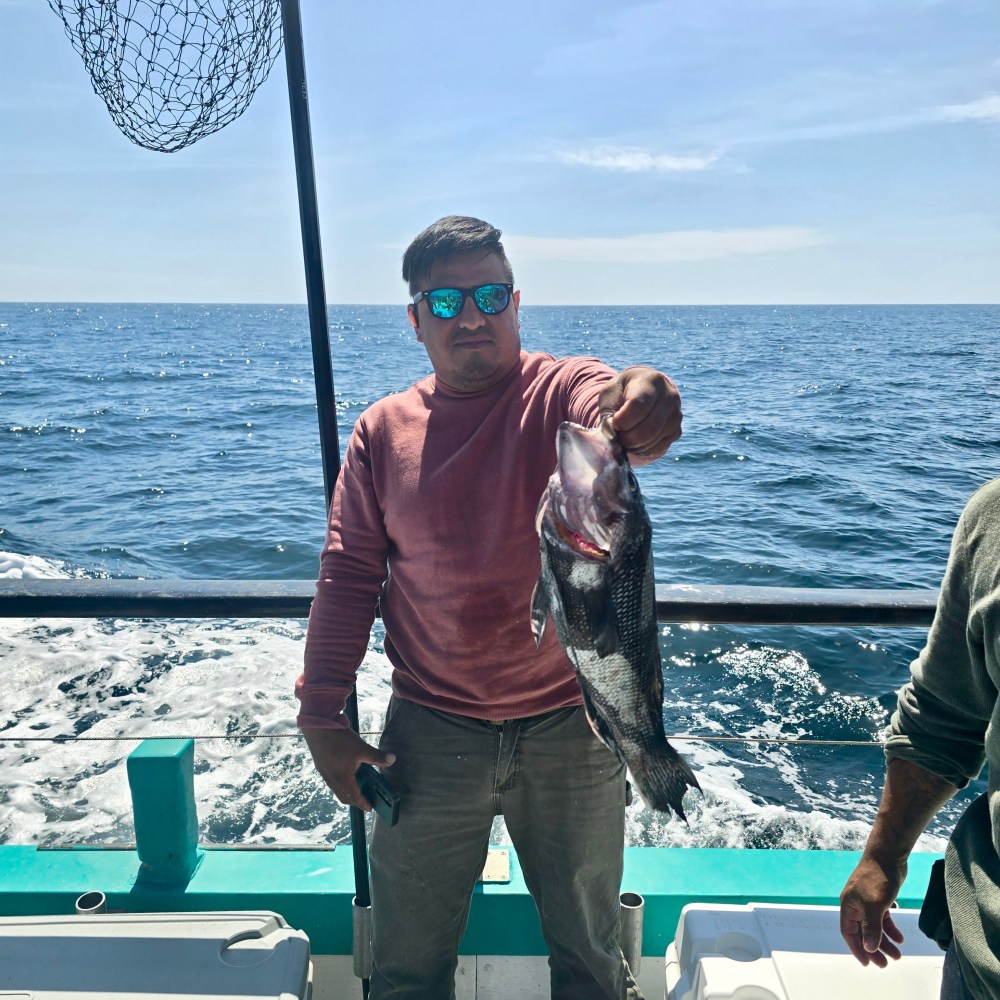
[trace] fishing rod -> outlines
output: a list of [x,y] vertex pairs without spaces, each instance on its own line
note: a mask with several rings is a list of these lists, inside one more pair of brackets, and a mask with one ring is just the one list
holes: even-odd
[[[317,401],[321,452],[327,511],[331,506],[334,488],[340,469],[340,451],[321,244],[299,4],[299,0],[281,0],[285,58],[301,228],[313,365]],[[371,900],[364,811],[352,805],[349,810],[355,881],[353,917],[353,955],[355,975],[361,979],[363,999],[368,999],[371,970]],[[353,731],[360,730],[356,689],[352,689],[344,708]]]

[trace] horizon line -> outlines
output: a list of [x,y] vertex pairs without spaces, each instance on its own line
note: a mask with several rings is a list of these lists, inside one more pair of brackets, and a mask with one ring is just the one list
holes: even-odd
[[[1000,306],[1000,301],[971,300],[959,301],[887,301],[740,302],[715,303],[701,302],[668,302],[646,303],[622,302],[530,303],[520,306],[524,309],[559,308],[728,308],[733,307],[782,308],[809,307],[937,307]],[[247,307],[308,308],[306,300],[298,301],[167,300],[113,299],[71,299],[25,300],[0,300],[0,306],[117,306],[130,305],[153,306],[184,306],[201,307],[212,306]],[[397,308],[405,312],[408,302],[326,302],[327,308],[358,308],[362,307]]]

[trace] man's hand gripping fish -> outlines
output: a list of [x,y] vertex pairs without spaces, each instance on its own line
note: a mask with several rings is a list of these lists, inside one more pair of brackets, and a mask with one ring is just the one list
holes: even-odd
[[627,457],[607,419],[592,431],[567,421],[558,428],[556,468],[541,499],[536,518],[541,554],[541,573],[532,598],[532,629],[538,645],[550,613],[560,642],[577,672],[588,718],[597,736],[626,764],[646,804],[662,812],[671,809],[685,820],[682,800],[687,787],[701,788],[690,768],[665,739],[662,716],[663,690],[657,625],[650,522]]

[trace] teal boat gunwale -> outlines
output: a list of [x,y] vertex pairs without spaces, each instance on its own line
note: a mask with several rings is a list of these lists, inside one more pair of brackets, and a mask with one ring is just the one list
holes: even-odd
[[[353,860],[347,844],[326,851],[253,849],[199,848],[200,862],[190,881],[181,885],[156,887],[138,882],[139,858],[135,851],[86,848],[41,849],[31,845],[0,845],[0,916],[73,914],[76,898],[95,889],[105,893],[109,911],[154,912],[272,910],[281,914],[291,926],[307,932],[314,954],[350,955],[352,939]],[[642,955],[662,958],[674,935],[682,907],[687,903],[744,904],[749,902],[836,905],[841,888],[860,857],[860,852],[848,851],[654,847],[626,847],[623,889],[642,894],[645,904]],[[546,955],[533,902],[527,891],[515,854],[511,852],[511,882],[480,884],[474,894],[470,922],[459,952],[466,955]],[[908,876],[898,901],[903,908],[920,907],[936,853],[917,852],[911,855]]]

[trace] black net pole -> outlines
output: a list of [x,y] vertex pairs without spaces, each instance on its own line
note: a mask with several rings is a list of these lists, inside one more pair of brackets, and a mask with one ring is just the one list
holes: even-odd
[[327,507],[329,507],[340,466],[340,457],[325,287],[318,217],[317,200],[300,18],[298,0],[281,0],[285,55],[304,260],[308,309],[318,410],[320,439]]
[[[316,190],[299,6],[298,0],[281,0],[285,56],[305,269],[307,297],[318,410],[320,440],[327,508],[330,504],[340,467],[340,456],[324,277],[319,229]],[[366,908],[371,906],[364,812],[355,807],[350,807],[350,823],[355,874],[356,906]],[[351,692],[345,710],[352,727],[357,732],[359,727],[356,691]],[[362,978],[363,997],[368,997],[368,978]]]

